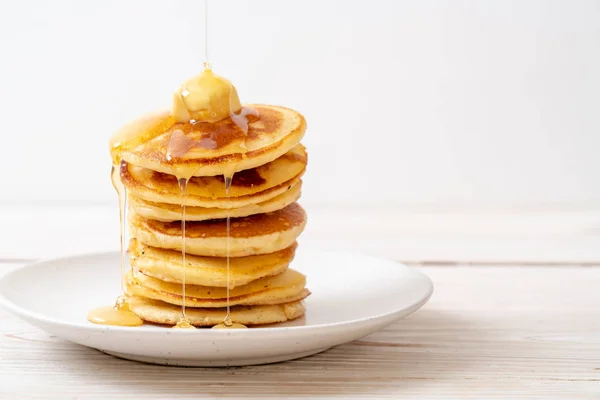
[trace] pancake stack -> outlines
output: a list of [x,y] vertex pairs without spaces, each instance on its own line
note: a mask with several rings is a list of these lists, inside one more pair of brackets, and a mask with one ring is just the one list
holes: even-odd
[[[129,139],[129,146],[119,150],[120,169],[115,171],[127,193],[128,212],[130,269],[125,278],[125,288],[131,310],[144,321],[174,326],[181,319],[184,300],[187,320],[193,326],[212,326],[222,323],[226,315],[228,286],[231,322],[245,325],[257,325],[281,322],[298,318],[304,314],[303,299],[309,295],[304,274],[289,268],[297,247],[296,240],[306,225],[306,214],[297,202],[301,193],[302,178],[307,162],[307,152],[300,142],[306,127],[305,119],[298,112],[282,107],[250,104],[241,110],[249,110],[247,130],[243,129],[231,118],[211,124],[175,121],[168,113],[151,115],[126,127],[119,135]],[[230,188],[226,190],[224,177],[232,175]],[[181,219],[185,219],[185,241],[182,236]],[[230,233],[227,237],[227,216],[230,216]],[[187,186],[182,190],[181,182],[186,180]],[[185,250],[185,266],[181,255]],[[229,274],[226,266],[229,254]],[[182,284],[185,280],[185,299]]]

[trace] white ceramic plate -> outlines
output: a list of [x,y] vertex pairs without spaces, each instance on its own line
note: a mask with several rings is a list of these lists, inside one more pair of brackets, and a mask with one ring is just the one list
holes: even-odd
[[160,326],[116,327],[91,324],[85,318],[91,308],[111,304],[119,293],[119,253],[89,254],[39,262],[10,272],[0,279],[0,304],[27,321],[56,336],[124,358],[152,363],[185,366],[234,366],[260,364],[288,360],[310,355],[375,332],[420,308],[430,298],[433,288],[430,279],[421,273],[396,262],[347,253],[322,252],[300,247],[292,267],[307,275],[308,287],[313,293],[305,302],[307,310],[305,317],[298,320],[262,328],[242,330],[176,330]]

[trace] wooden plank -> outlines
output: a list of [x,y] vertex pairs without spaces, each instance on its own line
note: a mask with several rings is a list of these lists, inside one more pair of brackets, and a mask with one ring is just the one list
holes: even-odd
[[599,399],[600,393],[600,268],[568,268],[426,267],[422,270],[433,278],[436,290],[429,304],[420,311],[380,332],[321,354],[295,361],[264,366],[223,369],[187,369],[145,365],[114,358],[96,351],[62,341],[28,325],[4,311],[0,311],[0,398],[93,399],[236,398],[272,398],[437,399],[492,398]]

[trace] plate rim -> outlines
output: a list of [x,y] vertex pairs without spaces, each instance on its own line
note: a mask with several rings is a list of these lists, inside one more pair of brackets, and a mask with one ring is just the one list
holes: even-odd
[[321,253],[339,253],[377,260],[396,263],[399,268],[403,268],[422,279],[426,285],[426,292],[417,300],[398,310],[357,319],[313,325],[285,326],[275,326],[261,327],[257,329],[231,330],[223,330],[201,329],[195,330],[149,329],[143,330],[143,327],[127,327],[82,323],[78,322],[69,323],[28,310],[16,304],[5,296],[1,289],[5,281],[13,275],[30,268],[34,268],[41,264],[46,264],[81,258],[89,258],[113,256],[119,257],[119,251],[109,251],[76,253],[39,260],[16,268],[0,276],[0,306],[12,313],[22,318],[35,320],[48,324],[58,325],[64,327],[72,327],[89,332],[111,332],[129,335],[138,335],[142,333],[146,335],[197,335],[198,331],[207,332],[203,335],[224,335],[231,336],[288,333],[293,330],[301,332],[309,330],[322,331],[320,330],[342,329],[348,326],[364,325],[368,321],[394,319],[395,315],[402,314],[408,316],[420,308],[428,302],[434,291],[433,282],[429,276],[422,272],[401,262],[357,252],[342,250],[335,251],[310,248],[310,252]]

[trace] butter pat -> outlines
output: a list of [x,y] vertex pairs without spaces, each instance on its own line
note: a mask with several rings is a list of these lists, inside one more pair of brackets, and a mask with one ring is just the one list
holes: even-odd
[[185,122],[194,121],[214,123],[229,117],[230,115],[239,113],[241,109],[241,104],[235,87],[226,79],[213,73],[210,68],[206,68],[200,74],[184,82],[181,87],[173,96],[171,112],[172,117],[178,122]]

